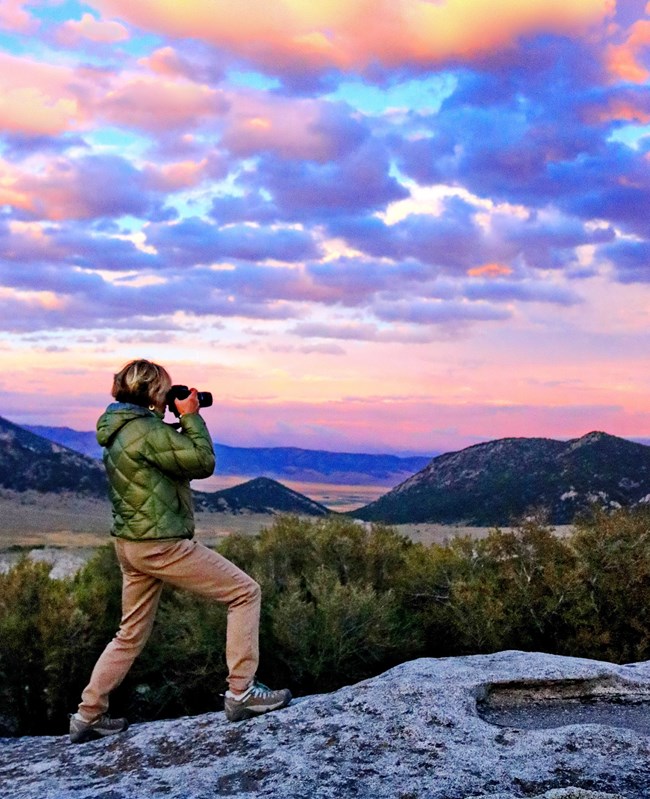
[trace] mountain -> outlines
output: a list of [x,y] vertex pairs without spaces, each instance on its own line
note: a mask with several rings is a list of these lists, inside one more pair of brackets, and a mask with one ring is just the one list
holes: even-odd
[[31,490],[42,492],[73,492],[81,495],[105,498],[107,493],[105,473],[102,465],[96,461],[37,435],[0,417],[0,487],[20,492]]
[[[387,454],[343,453],[287,447],[265,447],[255,448],[233,447],[213,442],[217,463],[217,470],[220,475],[260,476],[305,482],[321,482],[344,485],[382,485],[392,487],[427,465],[432,456],[419,456],[403,457]],[[101,449],[97,443],[94,432],[77,431],[67,427],[25,426],[27,430],[81,453],[96,458],[101,458]]]
[[[103,465],[95,460],[50,441],[0,417],[0,487],[20,492],[34,490],[43,493],[71,492],[83,496],[107,498],[107,486]],[[326,507],[271,479],[261,477],[219,492],[194,492],[196,509],[215,512],[236,513],[288,513],[317,516],[331,513]]]
[[102,449],[97,442],[95,431],[78,431],[68,427],[55,427],[36,425],[24,425],[24,429],[29,431],[48,440],[66,447],[79,453],[95,459],[101,459],[102,455]]
[[323,516],[332,513],[326,507],[270,478],[259,477],[228,489],[208,493],[204,492],[195,492],[195,507],[199,510],[230,513],[288,513],[300,515]]
[[247,448],[227,446],[215,443],[218,473],[223,474],[264,476],[307,482],[325,482],[346,485],[361,485],[368,484],[394,486],[407,476],[424,467],[430,460],[430,456],[419,456],[403,457],[385,454],[343,453],[287,447]]
[[505,525],[535,509],[546,509],[552,524],[570,524],[578,513],[589,508],[593,502],[610,507],[627,506],[650,501],[650,447],[600,432],[591,432],[583,437],[565,442],[541,438],[508,438],[480,444],[436,457],[423,469],[377,500],[348,514],[363,520],[384,522],[390,524],[431,522],[476,525]]

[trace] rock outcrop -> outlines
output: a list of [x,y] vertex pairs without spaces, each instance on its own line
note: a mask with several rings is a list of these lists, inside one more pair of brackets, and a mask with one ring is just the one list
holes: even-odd
[[0,795],[5,799],[132,799],[161,796],[173,799],[210,799],[221,796],[284,799],[488,799],[644,799],[650,796],[650,663],[620,666],[596,661],[514,651],[482,656],[418,660],[400,665],[382,675],[332,693],[294,701],[290,708],[253,720],[230,725],[221,713],[135,725],[126,734],[73,747],[66,737],[0,739]]

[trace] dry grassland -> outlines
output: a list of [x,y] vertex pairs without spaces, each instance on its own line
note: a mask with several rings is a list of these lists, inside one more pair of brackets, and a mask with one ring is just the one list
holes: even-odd
[[[110,509],[108,501],[82,499],[73,495],[41,495],[36,492],[18,493],[3,490],[0,494],[0,551],[18,547],[23,548],[45,547],[54,548],[93,548],[109,541]],[[198,539],[209,545],[215,545],[223,538],[232,534],[255,535],[273,523],[272,514],[226,514],[201,512],[196,514],[196,530]],[[396,531],[422,544],[443,543],[457,536],[485,537],[491,528],[433,524],[395,525]],[[337,501],[324,503],[337,510],[350,503],[352,498],[358,496],[359,491],[367,491],[364,501],[379,487],[337,486],[319,484],[321,491],[307,495],[324,502],[326,496]],[[572,528],[568,526],[555,530],[560,536],[568,533]],[[352,503],[351,507],[359,507],[363,502]]]

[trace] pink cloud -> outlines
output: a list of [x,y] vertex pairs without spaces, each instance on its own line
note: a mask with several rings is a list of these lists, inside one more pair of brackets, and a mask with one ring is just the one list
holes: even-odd
[[231,98],[230,109],[225,119],[225,129],[221,141],[233,153],[239,156],[248,156],[268,149],[286,159],[304,159],[327,162],[341,155],[347,141],[355,138],[354,126],[348,118],[346,125],[338,124],[332,114],[336,107],[320,101],[309,99],[292,99],[266,93],[242,92]]
[[131,77],[109,91],[101,101],[98,111],[106,120],[114,124],[139,128],[154,132],[196,125],[200,120],[224,112],[225,102],[222,93],[205,86],[185,81],[169,80],[158,77]]
[[121,18],[144,29],[166,35],[201,39],[215,45],[229,48],[259,64],[282,69],[288,65],[324,68],[331,66],[362,69],[375,62],[391,65],[410,63],[432,64],[449,59],[472,58],[515,43],[520,37],[540,32],[580,35],[589,25],[600,22],[615,11],[615,0],[480,0],[450,0],[444,3],[432,3],[425,0],[339,0],[316,3],[311,0],[276,0],[271,9],[261,13],[259,4],[253,0],[195,0],[191,5],[151,0],[94,0],[93,5],[107,15]]
[[98,20],[89,13],[84,13],[81,20],[69,20],[62,25],[57,33],[57,39],[62,43],[69,46],[75,45],[84,40],[101,44],[111,44],[127,40],[130,35],[126,27],[115,21]]
[[179,77],[187,77],[187,66],[183,60],[172,47],[167,46],[156,50],[148,57],[140,60],[140,65],[145,68],[157,74],[172,78]]
[[199,184],[208,176],[208,159],[204,158],[200,161],[185,161],[172,163],[161,166],[155,165],[149,165],[144,171],[148,185],[155,191],[166,192],[172,192],[190,188]]
[[5,204],[28,212],[38,219],[57,221],[73,219],[88,219],[103,216],[118,216],[125,213],[145,213],[150,207],[150,197],[146,195],[144,176],[118,157],[97,157],[76,161],[60,158],[49,161],[43,167],[33,171],[13,167],[5,161],[0,161],[0,198]]
[[74,70],[60,66],[54,66],[0,52],[0,125],[5,131],[31,135],[55,135],[77,127],[86,120],[84,110],[73,87],[75,76]]
[[25,10],[25,6],[28,5],[28,0],[4,0],[0,6],[0,29],[4,29],[23,33],[31,30],[35,28],[37,24],[33,17]]

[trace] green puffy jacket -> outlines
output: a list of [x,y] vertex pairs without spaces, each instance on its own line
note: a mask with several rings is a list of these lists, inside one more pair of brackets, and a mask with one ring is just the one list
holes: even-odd
[[213,446],[204,420],[197,414],[185,414],[180,418],[181,432],[164,423],[156,413],[134,404],[117,402],[110,404],[97,423],[97,440],[104,449],[103,458],[109,482],[109,493],[113,510],[112,535],[131,540],[192,538],[194,533],[193,504],[189,480],[211,476],[215,465]]

